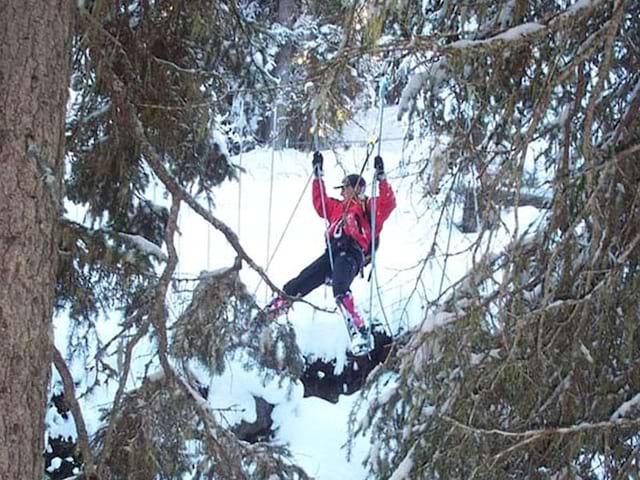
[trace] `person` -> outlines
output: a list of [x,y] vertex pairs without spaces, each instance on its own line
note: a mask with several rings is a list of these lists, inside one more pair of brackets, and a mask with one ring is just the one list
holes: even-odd
[[[376,243],[385,222],[396,206],[395,193],[386,179],[383,160],[379,155],[374,158],[375,180],[379,182],[379,196],[374,199],[368,198],[365,193],[366,185],[364,178],[356,174],[346,175],[339,187],[342,199],[328,197],[323,179],[323,158],[321,153],[315,152],[313,156],[312,165],[315,177],[313,182],[312,193],[313,207],[320,217],[327,219],[329,223],[326,234],[328,244],[325,252],[284,285],[283,291],[287,296],[276,297],[267,308],[273,318],[287,312],[291,305],[291,297],[303,297],[330,279],[335,300],[347,320],[349,330],[355,344],[368,342],[366,324],[356,308],[350,287],[357,274],[362,271],[369,258],[373,235],[376,239]],[[371,216],[375,200],[375,232],[372,232]]]

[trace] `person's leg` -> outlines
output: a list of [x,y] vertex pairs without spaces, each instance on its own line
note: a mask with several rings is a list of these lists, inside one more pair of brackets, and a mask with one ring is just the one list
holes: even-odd
[[344,308],[350,318],[356,330],[360,330],[364,325],[364,321],[358,312],[355,307],[353,298],[350,291],[350,286],[361,267],[358,257],[355,254],[360,252],[339,251],[335,257],[333,277],[333,290],[334,296],[340,308]]
[[342,296],[349,292],[350,286],[353,280],[357,274],[360,268],[357,260],[354,255],[347,251],[341,250],[343,251],[337,251],[334,257],[334,269],[332,279],[334,297]]
[[283,290],[286,294],[293,297],[298,296],[303,297],[324,283],[326,279],[331,277],[331,268],[328,253],[326,252],[305,268],[294,278],[289,281],[284,285]]
[[[303,297],[322,284],[331,274],[331,268],[327,252],[318,258],[304,269],[294,278],[289,281],[284,285],[283,290],[289,297],[293,297],[298,296]],[[269,313],[269,318],[274,319],[288,312],[292,303],[290,299],[284,296],[278,296],[272,300],[266,308]]]

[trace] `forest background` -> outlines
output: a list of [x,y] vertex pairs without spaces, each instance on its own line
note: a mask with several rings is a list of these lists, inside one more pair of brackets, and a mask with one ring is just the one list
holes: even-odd
[[[303,478],[306,474],[279,443],[244,441],[218,420],[192,367],[195,361],[213,374],[223,371],[226,356],[240,352],[266,376],[297,380],[304,367],[291,323],[255,323],[256,298],[241,280],[238,268],[254,271],[273,292],[279,290],[259,261],[248,254],[235,231],[216,215],[216,188],[241,174],[237,155],[259,148],[329,149],[338,145],[346,124],[371,107],[393,106],[404,123],[402,172],[449,229],[448,210],[459,204],[464,216],[455,228],[474,233],[469,270],[436,297],[423,296],[423,317],[397,335],[392,357],[366,379],[369,397],[365,420],[354,424],[353,436],[365,430],[381,447],[370,450],[365,467],[372,478],[633,478],[639,471],[640,350],[636,269],[640,236],[638,217],[639,4],[631,0],[442,1],[228,2],[192,1],[44,2],[10,0],[4,8],[0,41],[0,148],[1,362],[0,478],[42,478],[47,406],[53,362],[77,433],[78,475],[93,478]],[[184,291],[177,269],[179,211],[191,210],[223,235],[239,259],[233,268],[200,277]],[[98,431],[87,431],[80,401],[108,381],[117,385]],[[516,213],[509,240],[498,247],[492,241],[503,225],[503,211],[533,203],[543,214],[533,229],[524,229]],[[134,389],[128,383],[136,347],[152,345],[147,378]],[[65,352],[55,348],[51,337],[54,313],[70,320]],[[417,258],[416,286],[426,268],[445,250],[435,234],[432,247]],[[68,364],[82,359],[95,382],[86,386],[73,377]],[[102,316],[118,314],[116,335],[103,339],[97,327]],[[378,93],[383,78],[390,84],[382,98]]]

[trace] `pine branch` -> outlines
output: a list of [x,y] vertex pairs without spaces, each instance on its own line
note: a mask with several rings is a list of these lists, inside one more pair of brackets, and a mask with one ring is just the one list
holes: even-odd
[[141,339],[147,334],[149,323],[149,319],[144,319],[140,328],[133,338],[129,341],[126,347],[123,369],[120,378],[117,390],[111,408],[111,412],[109,424],[104,438],[103,445],[97,468],[99,478],[109,478],[108,474],[110,467],[110,463],[116,426],[118,419],[116,412],[118,412],[126,386],[132,361],[134,348]]
[[64,389],[64,398],[65,402],[69,407],[73,416],[77,434],[77,440],[84,464],[84,471],[87,478],[91,478],[96,469],[95,460],[89,445],[89,439],[81,408],[77,400],[73,378],[63,357],[58,349],[52,345],[53,353],[53,362],[62,380]]
[[589,101],[585,113],[585,118],[583,128],[583,138],[582,153],[585,158],[588,167],[593,166],[592,141],[592,133],[596,104],[604,87],[605,82],[609,75],[612,64],[614,43],[618,29],[624,17],[624,12],[626,4],[626,0],[618,0],[614,8],[611,22],[606,33],[606,44],[604,52],[604,58],[600,67],[597,81],[590,95]]
[[126,89],[123,83],[113,72],[109,72],[114,100],[124,115],[124,119],[130,127],[131,131],[137,139],[146,160],[152,170],[172,195],[188,205],[206,221],[221,232],[237,253],[251,268],[255,270],[258,274],[273,291],[279,294],[284,294],[271,280],[261,267],[248,255],[240,243],[236,233],[222,221],[213,215],[188,193],[169,172],[160,160],[160,155],[147,138],[142,124],[137,117],[135,108],[126,97]]
[[[464,430],[477,434],[486,435],[497,435],[512,438],[528,438],[528,442],[536,440],[545,437],[556,435],[563,435],[583,433],[590,431],[603,429],[608,430],[618,428],[635,428],[640,426],[640,418],[636,419],[622,419],[588,423],[588,422],[578,424],[566,427],[561,427],[531,430],[520,432],[514,432],[497,429],[483,429],[470,426],[448,416],[442,414],[441,418]],[[519,448],[520,444],[516,444],[509,449],[514,449]]]

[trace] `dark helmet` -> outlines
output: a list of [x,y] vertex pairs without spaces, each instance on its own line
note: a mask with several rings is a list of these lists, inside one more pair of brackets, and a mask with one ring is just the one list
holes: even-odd
[[357,190],[362,191],[366,188],[366,182],[362,176],[355,174],[351,174],[346,176],[343,180],[341,185],[334,188],[340,189],[347,186],[351,186]]

